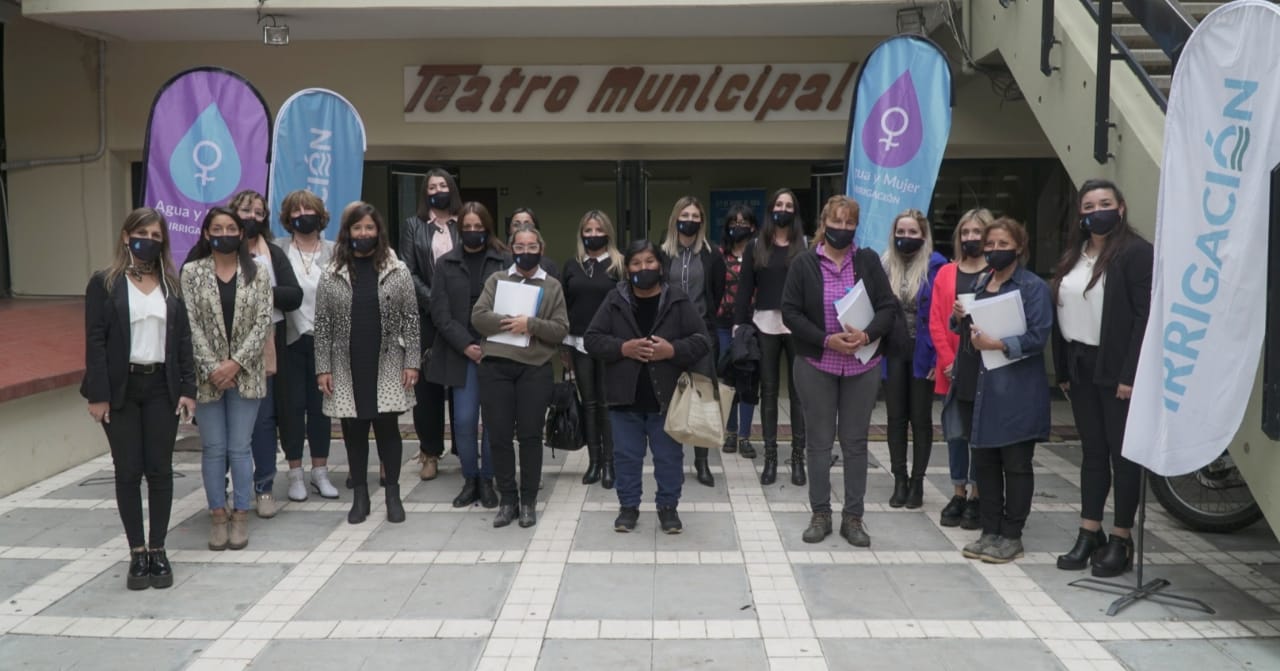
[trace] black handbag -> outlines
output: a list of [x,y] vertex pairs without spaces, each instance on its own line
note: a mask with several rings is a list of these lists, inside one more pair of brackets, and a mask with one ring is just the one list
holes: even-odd
[[576,451],[585,446],[586,441],[582,409],[576,384],[571,378],[554,385],[551,402],[547,412],[544,431],[544,445],[554,450]]

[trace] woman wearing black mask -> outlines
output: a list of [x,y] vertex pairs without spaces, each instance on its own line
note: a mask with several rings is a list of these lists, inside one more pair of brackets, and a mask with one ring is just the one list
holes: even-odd
[[566,262],[561,276],[570,326],[564,355],[566,367],[573,371],[582,403],[583,420],[589,460],[588,468],[582,479],[583,484],[593,484],[598,481],[607,489],[614,487],[613,443],[605,395],[605,367],[587,354],[583,338],[592,319],[605,298],[623,276],[622,257],[616,246],[614,227],[608,216],[600,210],[590,210],[582,216],[578,229],[577,257]]
[[[731,347],[738,299],[752,304],[755,293],[741,294],[738,290],[743,272],[744,259],[752,245],[757,229],[756,216],[750,207],[735,204],[728,212],[724,221],[721,251],[725,265],[725,290],[716,314],[716,332],[719,350],[716,358],[717,363]],[[726,453],[739,451],[748,458],[754,457],[754,449],[749,442],[755,408],[754,404],[739,401],[736,393],[730,414],[726,421],[726,438],[722,449]]]
[[[782,291],[790,264],[807,246],[803,234],[804,226],[798,215],[795,194],[787,188],[774,193],[761,233],[745,251],[739,296],[755,296],[754,311],[750,302],[738,301],[734,322],[739,325],[753,323],[758,330],[761,349],[761,392],[760,405],[765,454],[765,462],[759,478],[762,485],[776,482],[778,423],[778,400],[784,363],[790,377],[793,370],[795,347],[790,331],[783,322],[781,310]],[[791,428],[791,481],[796,487],[806,484],[805,460],[806,425],[799,395],[792,377],[788,382]],[[739,441],[739,452],[750,459],[756,454],[749,442]]]
[[[182,292],[187,303],[198,386],[196,416],[203,445],[201,473],[212,522],[209,544],[210,550],[242,549],[248,545],[247,517],[253,491],[252,434],[262,397],[266,395],[265,343],[271,335],[272,294],[267,271],[254,260],[244,243],[241,219],[230,208],[212,208],[203,219],[202,234],[181,273]],[[234,496],[231,508],[227,507],[225,478],[229,462]]]
[[[685,196],[678,200],[672,210],[662,248],[667,258],[666,277],[686,294],[703,320],[708,339],[712,338],[716,331],[714,314],[724,295],[725,266],[723,256],[713,250],[707,240],[705,228],[706,214],[702,205],[695,197]],[[708,465],[709,448],[695,447],[695,466],[698,482],[706,486],[714,486],[714,477]]]
[[418,314],[411,275],[390,248],[386,229],[379,211],[365,202],[354,202],[343,211],[332,265],[326,270],[318,286],[315,331],[317,386],[324,396],[324,414],[341,420],[353,485],[353,502],[347,518],[350,525],[364,522],[371,510],[367,479],[370,429],[375,435],[379,460],[385,472],[386,521],[397,524],[405,520],[399,482],[402,460],[402,440],[399,429],[399,416],[413,407],[420,359]]
[[[970,340],[975,350],[1001,353],[1013,362],[997,368],[988,368],[984,359],[978,379],[969,439],[977,484],[982,493],[980,508],[982,536],[962,549],[964,556],[988,563],[1006,563],[1023,556],[1022,531],[1030,511],[1034,488],[1033,455],[1036,442],[1047,440],[1050,424],[1050,404],[1043,352],[1052,331],[1053,312],[1049,288],[1039,277],[1022,265],[1028,254],[1028,234],[1020,223],[1004,216],[989,225],[984,233],[984,252],[991,270],[979,280],[974,301],[1014,292],[1020,295],[1027,327],[1023,335],[997,339],[983,333],[976,324],[970,326]],[[952,323],[958,326],[967,315],[965,306],[957,300]]]
[[285,314],[298,309],[303,299],[302,291],[285,252],[274,241],[270,230],[264,196],[252,190],[246,190],[234,195],[227,207],[236,211],[244,227],[244,244],[267,274],[273,293],[272,336],[267,342],[267,392],[259,409],[251,444],[254,466],[254,491],[258,518],[275,517],[278,508],[272,491],[276,474],[277,449],[282,440],[278,438],[277,429],[283,434],[287,432],[287,422],[277,420],[284,417],[290,404],[288,398],[289,382],[280,365],[286,346]]
[[[510,267],[489,276],[472,311],[472,320],[477,331],[486,338],[479,374],[482,408],[491,442],[500,503],[493,527],[505,527],[518,518],[519,527],[526,528],[536,524],[536,500],[541,478],[543,422],[551,399],[553,385],[552,358],[570,330],[562,286],[539,266],[545,244],[539,232],[531,226],[518,225],[513,228],[511,248],[514,262]],[[494,311],[498,285],[512,283],[530,285],[541,289],[533,314],[505,314]],[[522,346],[496,340],[497,335],[526,336],[527,342]],[[517,453],[516,444],[518,440],[519,484],[516,478]]]
[[[81,389],[92,418],[103,425],[110,447],[114,469],[117,508],[129,542],[130,558],[126,584],[129,589],[164,588],[173,585],[173,574],[165,549],[173,495],[172,455],[180,416],[185,419],[195,410],[196,382],[189,323],[170,255],[168,227],[162,215],[149,208],[139,208],[125,218],[111,267],[92,276],[86,289],[86,370]],[[144,474],[147,482],[150,531],[149,544],[144,533],[141,486]]]
[[[534,211],[527,207],[517,207],[507,221],[506,239],[509,245],[516,229],[520,227],[530,227],[540,232],[540,224]],[[560,268],[550,256],[543,255],[538,266],[553,278],[560,281]]]
[[[1081,527],[1074,547],[1056,560],[1060,570],[1080,570],[1091,562],[1093,576],[1114,577],[1132,568],[1134,549],[1131,534],[1139,499],[1142,468],[1121,454],[1130,396],[1149,312],[1154,248],[1127,223],[1125,200],[1116,185],[1106,180],[1088,180],[1080,188],[1078,204],[1080,226],[1073,231],[1052,283],[1057,315],[1054,351],[1058,383],[1071,400],[1071,410],[1080,433],[1083,458],[1081,469]],[[1101,529],[1105,504],[1112,485],[1114,489],[1114,527],[1109,539]]]
[[280,224],[291,237],[285,246],[287,255],[302,291],[301,307],[286,316],[286,344],[281,360],[282,379],[286,380],[289,404],[281,416],[281,441],[288,464],[288,498],[293,501],[305,501],[309,496],[302,463],[304,440],[309,447],[312,467],[310,484],[322,498],[335,499],[339,493],[329,480],[327,464],[331,441],[331,419],[323,414],[323,396],[316,387],[314,328],[318,285],[333,256],[334,244],[320,235],[329,222],[329,214],[319,196],[307,190],[298,190],[287,195],[282,202]]

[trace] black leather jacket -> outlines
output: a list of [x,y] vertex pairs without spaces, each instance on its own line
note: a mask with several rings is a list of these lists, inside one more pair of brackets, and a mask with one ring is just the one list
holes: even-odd
[[[430,303],[435,264],[432,252],[432,239],[438,229],[416,216],[412,216],[405,221],[401,229],[399,252],[399,256],[408,268],[413,278],[421,320],[421,346],[428,349],[434,344],[436,329],[431,319],[430,310]],[[460,246],[458,227],[455,221],[450,220],[446,226],[455,250]]]

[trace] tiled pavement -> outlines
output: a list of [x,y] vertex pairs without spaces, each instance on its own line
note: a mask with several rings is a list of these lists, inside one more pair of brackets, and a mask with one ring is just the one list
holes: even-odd
[[[109,458],[99,458],[0,500],[0,669],[371,669],[430,666],[445,669],[976,669],[996,663],[1004,669],[1280,669],[1280,545],[1264,523],[1230,536],[1199,535],[1179,528],[1154,504],[1150,521],[1151,574],[1170,578],[1178,592],[1203,598],[1219,610],[1215,617],[1144,602],[1111,619],[1104,614],[1111,597],[1066,586],[1077,575],[1057,571],[1052,558],[1072,543],[1078,517],[1078,448],[1070,444],[1046,444],[1037,451],[1036,503],[1026,534],[1027,558],[1002,568],[966,561],[957,551],[974,533],[938,527],[937,516],[949,489],[944,445],[933,452],[924,510],[892,510],[884,504],[891,488],[886,447],[875,441],[867,501],[872,550],[853,549],[836,536],[812,546],[798,539],[807,518],[806,492],[789,484],[785,465],[775,486],[759,486],[754,463],[735,455],[713,454],[716,488],[697,485],[690,466],[680,511],[687,530],[681,536],[658,535],[652,504],[645,506],[636,534],[615,534],[610,527],[617,503],[612,491],[580,485],[585,453],[547,455],[539,525],[529,530],[491,528],[492,510],[451,508],[461,478],[450,458],[439,480],[422,483],[408,466],[402,479],[409,517],[402,526],[384,523],[378,494],[370,521],[354,527],[344,522],[349,499],[291,504],[273,520],[251,519],[251,544],[245,551],[213,553],[204,549],[208,525],[196,453],[180,453],[170,548],[178,582],[168,591],[127,592],[123,585],[126,548],[114,507]],[[335,444],[335,472],[343,472],[340,444]],[[284,474],[277,480],[277,497],[284,498]]]

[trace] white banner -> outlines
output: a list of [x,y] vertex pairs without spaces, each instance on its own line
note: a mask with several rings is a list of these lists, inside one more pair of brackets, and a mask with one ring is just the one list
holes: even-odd
[[1175,73],[1167,113],[1156,232],[1152,306],[1136,377],[1122,454],[1163,476],[1192,472],[1218,457],[1237,433],[1252,391],[1264,337],[1270,172],[1280,159],[1280,83],[1274,71],[1280,60],[1280,8],[1261,0],[1237,0],[1214,11],[1199,24],[1183,51]]

